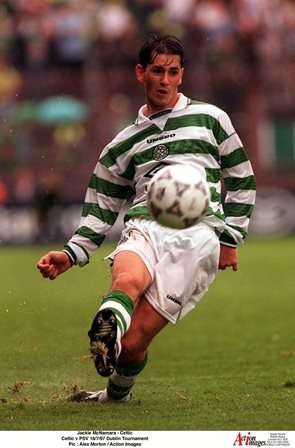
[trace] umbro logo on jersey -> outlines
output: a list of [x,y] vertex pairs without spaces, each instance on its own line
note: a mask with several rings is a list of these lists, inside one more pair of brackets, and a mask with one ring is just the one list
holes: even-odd
[[149,139],[147,141],[148,144],[153,143],[157,141],[166,139],[172,137],[170,138],[175,137],[176,134],[174,133],[170,133],[172,134],[161,135],[161,136]]

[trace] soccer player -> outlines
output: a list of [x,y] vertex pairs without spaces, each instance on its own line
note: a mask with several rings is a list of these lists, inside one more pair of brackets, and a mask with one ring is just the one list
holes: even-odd
[[[98,374],[108,377],[107,387],[101,391],[81,391],[73,398],[79,401],[128,401],[137,376],[144,368],[147,362],[148,349],[152,340],[169,322],[175,324],[196,306],[215,278],[218,270],[231,267],[235,272],[238,268],[237,245],[244,241],[255,200],[255,180],[250,162],[227,114],[216,106],[192,100],[179,92],[184,70],[184,54],[181,42],[173,36],[151,36],[140,49],[138,63],[135,68],[136,79],[143,87],[147,103],[140,108],[136,121],[118,134],[102,151],[87,190],[80,226],[61,251],[51,251],[40,259],[37,266],[43,276],[52,280],[75,265],[82,266],[86,265],[114,223],[123,204],[132,198],[132,205],[125,217],[125,227],[116,249],[108,257],[112,262],[112,280],[109,292],[103,299],[89,331],[90,348]],[[166,165],[179,164],[201,165],[205,170],[211,193],[211,202],[207,214],[200,223],[184,230],[176,230],[160,226],[151,216],[146,205],[146,193],[148,184],[153,174]],[[226,192],[223,207],[221,200],[221,182],[222,178]]]

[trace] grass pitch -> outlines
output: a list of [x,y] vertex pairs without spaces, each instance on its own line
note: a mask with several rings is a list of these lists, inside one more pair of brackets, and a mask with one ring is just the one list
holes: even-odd
[[102,295],[107,292],[110,276],[108,266],[101,260],[111,247],[107,245],[99,250],[91,263],[83,269],[75,268],[52,282],[41,277],[35,267],[36,261],[49,248],[43,247],[21,248],[2,248],[0,252],[1,279],[0,286],[0,327],[1,349],[0,376],[0,430],[124,430],[295,430],[295,403],[294,266],[295,238],[262,241],[250,240],[240,249],[240,270],[236,273],[230,271],[220,272],[216,281],[197,309],[175,326],[170,325],[155,340],[150,351],[149,363],[137,382],[132,401],[127,404],[68,403],[67,398],[75,388],[97,389],[104,387],[105,381],[96,375],[92,362],[84,357],[88,354],[87,331]]

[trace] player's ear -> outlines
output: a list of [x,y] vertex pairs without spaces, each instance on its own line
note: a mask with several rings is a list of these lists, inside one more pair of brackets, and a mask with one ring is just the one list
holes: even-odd
[[140,64],[136,64],[135,68],[135,72],[136,78],[141,84],[143,82],[143,78],[145,71],[142,65]]
[[181,75],[178,82],[178,86],[180,86],[182,83],[183,76],[184,72],[184,68],[182,66],[181,71]]

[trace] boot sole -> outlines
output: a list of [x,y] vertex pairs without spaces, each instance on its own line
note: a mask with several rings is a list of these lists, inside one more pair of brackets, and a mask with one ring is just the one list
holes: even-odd
[[100,376],[107,377],[113,373],[115,369],[116,357],[115,347],[117,334],[117,321],[114,313],[109,309],[103,309],[97,313],[91,326],[91,328],[88,333],[90,340],[90,351],[93,357],[95,366],[97,371]]

